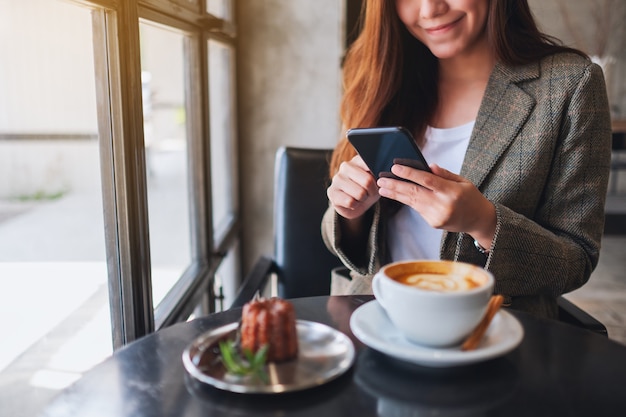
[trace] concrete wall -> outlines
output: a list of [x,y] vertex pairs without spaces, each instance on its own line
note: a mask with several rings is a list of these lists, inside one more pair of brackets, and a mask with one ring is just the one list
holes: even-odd
[[612,113],[615,119],[626,119],[626,0],[528,0],[542,30],[547,33],[558,38],[568,45],[582,50],[591,56],[600,54],[604,57],[610,57],[607,63],[603,66]]
[[0,8],[0,139],[0,199],[31,198],[58,195],[71,191],[82,191],[100,188],[95,87],[92,45],[91,11],[66,2],[42,0],[29,0],[25,2],[3,2]]
[[335,0],[241,0],[237,2],[238,30],[238,70],[239,148],[242,185],[241,196],[243,227],[243,261],[245,272],[259,255],[273,253],[273,169],[276,150],[284,145],[319,148],[333,148],[340,134],[338,110],[341,91],[340,74],[340,63],[343,52],[344,1]]
[[[66,2],[42,0],[30,0],[23,2],[4,2],[0,16],[0,109],[0,133],[97,133],[97,122],[93,64],[91,19],[89,10]],[[64,98],[63,107],[59,109],[59,97]],[[43,38],[46,31],[54,34]]]

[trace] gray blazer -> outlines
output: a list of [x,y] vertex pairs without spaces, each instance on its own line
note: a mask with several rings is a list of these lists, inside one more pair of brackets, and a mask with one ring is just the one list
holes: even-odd
[[[605,82],[599,66],[582,57],[567,53],[560,53],[525,66],[513,67],[497,64],[492,72],[477,118],[460,174],[473,182],[496,207],[498,229],[489,260],[474,247],[471,237],[464,234],[444,232],[440,248],[441,259],[454,259],[488,267],[496,279],[495,292],[504,295],[507,305],[544,317],[555,317],[557,313],[556,297],[579,288],[586,283],[597,264],[604,223],[604,208],[608,181],[611,149],[611,124]],[[339,217],[331,206],[322,220],[322,232],[326,245],[350,268],[352,281],[343,285],[333,282],[334,293],[371,293],[371,276],[388,261],[385,227],[389,213],[380,202],[374,206],[366,253],[357,258],[348,256],[349,248],[342,247]]]

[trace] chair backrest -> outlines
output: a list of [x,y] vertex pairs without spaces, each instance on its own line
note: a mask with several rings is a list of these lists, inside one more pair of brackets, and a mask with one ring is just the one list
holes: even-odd
[[330,270],[342,264],[338,258],[329,252],[323,242],[321,235],[321,221],[328,204],[326,193],[328,183],[328,167],[332,150],[286,147],[282,147],[277,152],[275,162],[274,193],[274,237],[275,247],[274,258],[276,265],[278,280],[278,295],[284,298],[324,295],[330,294]]

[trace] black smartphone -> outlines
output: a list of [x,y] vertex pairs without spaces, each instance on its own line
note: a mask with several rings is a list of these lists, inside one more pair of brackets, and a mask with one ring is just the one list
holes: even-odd
[[411,134],[406,128],[400,127],[377,127],[375,128],[354,128],[347,131],[347,138],[354,147],[376,178],[385,177],[400,179],[391,173],[391,168],[393,164],[398,164],[408,166],[425,171],[432,172]]

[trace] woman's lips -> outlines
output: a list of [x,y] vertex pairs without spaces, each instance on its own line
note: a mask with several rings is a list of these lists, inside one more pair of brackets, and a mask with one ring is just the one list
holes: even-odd
[[447,31],[456,25],[463,17],[461,17],[456,20],[449,23],[428,28],[424,28],[424,31],[428,33],[429,34],[434,35],[442,33]]

